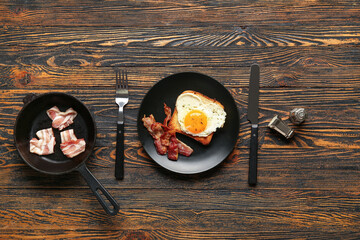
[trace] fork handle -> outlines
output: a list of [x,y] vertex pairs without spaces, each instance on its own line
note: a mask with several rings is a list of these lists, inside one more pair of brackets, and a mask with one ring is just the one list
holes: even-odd
[[115,169],[115,175],[116,179],[121,180],[124,178],[124,124],[122,123],[117,123],[117,131],[116,146],[116,150]]

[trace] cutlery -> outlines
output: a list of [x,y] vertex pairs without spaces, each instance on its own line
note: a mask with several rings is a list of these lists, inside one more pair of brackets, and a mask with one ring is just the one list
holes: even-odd
[[119,107],[117,125],[116,149],[115,170],[115,175],[116,179],[120,180],[124,178],[124,107],[128,102],[129,98],[128,89],[128,81],[127,72],[123,70],[115,70],[116,74],[116,96],[115,100]]
[[248,184],[254,187],[257,183],[257,161],[258,155],[257,157],[258,151],[258,122],[259,92],[259,88],[260,68],[258,64],[253,64],[251,67],[249,87],[248,104],[248,110],[247,117],[251,124],[251,128],[250,151],[249,163]]

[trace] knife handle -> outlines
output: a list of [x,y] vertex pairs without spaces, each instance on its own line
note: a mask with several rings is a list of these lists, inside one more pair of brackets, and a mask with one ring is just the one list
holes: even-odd
[[251,128],[250,150],[249,166],[248,183],[249,185],[254,186],[257,184],[257,170],[258,150],[258,125],[253,125]]
[[124,177],[124,124],[122,123],[117,123],[117,131],[116,146],[116,150],[115,169],[115,178],[119,180],[122,180]]

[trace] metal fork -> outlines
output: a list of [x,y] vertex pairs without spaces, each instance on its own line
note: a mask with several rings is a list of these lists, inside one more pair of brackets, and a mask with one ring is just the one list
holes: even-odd
[[129,98],[128,87],[128,82],[127,71],[121,70],[116,69],[116,96],[115,100],[119,107],[117,123],[116,153],[115,168],[115,175],[116,179],[124,179],[124,107],[128,102]]

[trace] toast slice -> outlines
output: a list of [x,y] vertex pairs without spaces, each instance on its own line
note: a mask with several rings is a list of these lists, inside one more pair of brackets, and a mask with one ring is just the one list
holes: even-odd
[[[206,137],[203,137],[193,136],[182,131],[180,125],[178,121],[178,112],[176,108],[176,106],[173,113],[173,114],[168,124],[169,127],[178,133],[185,135],[199,142],[204,145],[206,145],[210,144],[211,141],[214,134],[215,133],[212,133]],[[210,102],[215,103],[222,107],[224,110],[224,106],[221,103],[214,99],[210,98],[206,96],[201,93],[191,90],[187,90],[182,93],[192,93],[199,97],[204,103]]]

